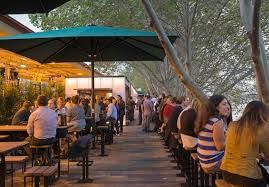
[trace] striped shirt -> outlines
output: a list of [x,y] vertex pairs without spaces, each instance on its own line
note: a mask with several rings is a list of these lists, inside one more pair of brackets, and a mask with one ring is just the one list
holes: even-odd
[[210,118],[204,128],[200,132],[198,136],[198,146],[197,150],[198,156],[200,163],[203,168],[210,168],[216,165],[221,160],[224,155],[224,151],[218,151],[215,146],[214,144],[213,137],[213,127],[216,122],[223,119],[220,118],[222,117],[218,117],[214,118]]

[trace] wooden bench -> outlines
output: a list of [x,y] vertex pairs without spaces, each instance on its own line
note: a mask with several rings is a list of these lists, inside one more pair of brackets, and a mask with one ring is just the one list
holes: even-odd
[[24,165],[23,169],[24,169],[25,172],[26,162],[29,158],[28,156],[6,156],[5,159],[5,163],[7,164],[11,164],[13,167],[13,164],[18,164],[23,163]]
[[58,167],[59,166],[56,165],[52,166],[35,166],[31,168],[24,172],[24,187],[26,186],[26,177],[30,177],[35,178],[35,186],[39,186],[40,178],[40,177],[44,177],[44,185],[45,187],[49,186],[50,182],[49,179],[56,174]]
[[221,179],[216,179],[218,180],[215,180],[216,187],[239,187],[241,186],[237,185],[230,184],[225,181]]
[[23,172],[25,171],[26,167],[26,161],[30,158],[27,156],[6,156],[5,159],[5,163],[7,164],[11,164],[11,184],[13,187],[13,169],[14,171],[13,166],[15,164],[23,164],[22,171]]

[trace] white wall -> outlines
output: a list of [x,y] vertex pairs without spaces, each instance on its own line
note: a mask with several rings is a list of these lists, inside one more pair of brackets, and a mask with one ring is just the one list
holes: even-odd
[[[125,87],[126,83],[128,86],[129,84],[126,78],[124,77],[97,77],[94,79],[95,83],[95,89],[100,89],[98,88],[107,89],[112,89],[112,95],[114,96],[121,95],[124,101],[126,101]],[[87,78],[65,78],[65,93],[66,97],[70,97],[77,94],[77,89],[91,89],[91,78],[85,77]]]

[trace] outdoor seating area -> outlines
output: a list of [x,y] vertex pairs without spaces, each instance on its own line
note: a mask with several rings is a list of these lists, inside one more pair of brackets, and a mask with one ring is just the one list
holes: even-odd
[[[63,176],[69,176],[69,174],[73,172],[74,166],[78,175],[77,179],[78,183],[92,183],[93,181],[89,175],[90,168],[94,163],[94,159],[89,155],[93,152],[98,156],[106,156],[104,150],[105,144],[110,145],[110,149],[113,147],[111,137],[113,140],[113,130],[111,127],[110,123],[106,123],[101,117],[97,127],[94,120],[91,120],[91,117],[87,117],[86,124],[82,129],[74,128],[75,123],[62,122],[61,120],[66,120],[65,114],[59,113],[57,119],[59,120],[55,130],[55,141],[45,143],[44,140],[37,142],[38,139],[29,142],[27,137],[29,132],[29,121],[27,126],[23,124],[13,125],[0,125],[0,133],[2,138],[0,142],[1,167],[1,182],[0,186],[4,186],[8,184],[7,186],[19,186],[23,184],[26,186],[32,183],[36,186],[44,185],[48,187]],[[37,99],[37,103],[39,103],[39,109],[36,109],[36,113],[42,109],[42,96]],[[17,183],[14,178],[20,178],[16,176],[22,177],[18,180],[23,183]],[[72,102],[77,102],[76,97],[72,97]],[[48,125],[52,125],[53,121],[49,121]],[[10,173],[11,175],[10,179],[6,176]],[[29,105],[27,109],[28,111],[31,107]],[[101,155],[97,155],[100,151],[101,149]],[[67,120],[69,119],[67,110]],[[71,131],[72,127],[76,130]],[[30,148],[31,155],[28,153]],[[21,168],[22,172],[17,171]],[[60,126],[63,124],[67,124],[68,125]],[[57,114],[55,111],[55,118]],[[28,180],[29,177],[32,181]],[[75,168],[80,168],[79,170]]]
[[82,187],[165,187],[269,187],[269,29],[268,21],[269,5],[267,1],[255,0],[160,1],[140,0],[117,1],[113,0],[1,0],[0,5],[0,187],[54,186],[61,187],[75,186]]

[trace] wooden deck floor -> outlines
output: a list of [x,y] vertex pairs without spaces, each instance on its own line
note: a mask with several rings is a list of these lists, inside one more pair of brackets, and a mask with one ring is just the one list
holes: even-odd
[[[173,169],[174,164],[170,162],[166,152],[161,143],[159,137],[156,133],[142,133],[141,126],[131,125],[124,128],[124,134],[115,138],[115,144],[106,147],[106,153],[110,156],[104,157],[99,157],[100,149],[94,150],[91,151],[91,159],[94,160],[94,164],[90,168],[89,176],[94,179],[93,183],[83,184],[78,184],[77,182],[81,175],[81,168],[75,165],[77,163],[71,163],[70,168],[70,175],[62,175],[60,179],[54,185],[58,187],[75,186],[104,187],[143,187],[154,187],[165,186],[169,187],[180,186],[180,184],[185,182],[185,179],[176,177],[177,171]],[[17,176],[15,182],[15,186],[23,186],[22,176]]]

